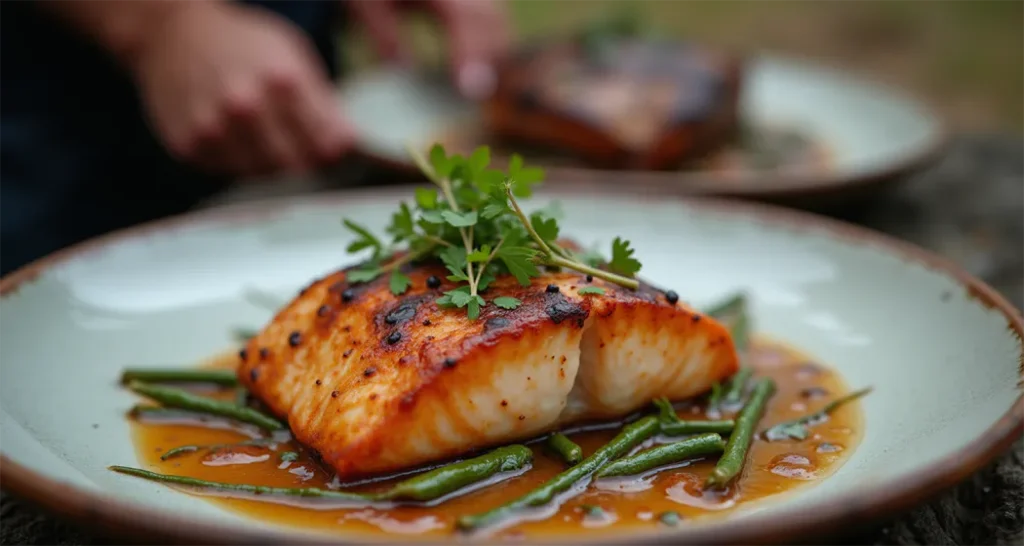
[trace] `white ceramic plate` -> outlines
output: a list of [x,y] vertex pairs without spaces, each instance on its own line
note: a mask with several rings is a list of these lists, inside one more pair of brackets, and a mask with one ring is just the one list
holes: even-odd
[[[863,402],[867,428],[861,445],[835,475],[818,484],[741,513],[725,521],[689,524],[660,537],[674,541],[715,542],[789,541],[894,514],[959,481],[1006,449],[1022,433],[1024,403],[1020,396],[1022,354],[1020,314],[993,291],[940,259],[868,232],[819,218],[764,206],[681,200],[634,188],[631,197],[600,185],[568,192],[565,186],[551,188],[566,212],[565,231],[585,243],[605,242],[620,234],[632,239],[644,261],[644,275],[657,284],[674,288],[699,307],[740,288],[749,292],[760,331],[801,348],[840,371],[850,385],[875,385],[875,392]],[[288,297],[312,278],[347,264],[348,233],[337,222],[343,215],[380,230],[398,199],[408,198],[409,188],[344,193],[299,200],[256,203],[203,212],[126,231],[58,253],[2,279],[0,347],[0,443],[4,487],[81,523],[151,541],[158,537],[197,542],[295,542],[339,537],[252,521],[170,488],[109,472],[106,465],[138,463],[123,414],[135,399],[116,384],[120,369],[130,366],[194,362],[229,347],[232,326],[265,322],[268,313],[242,297],[246,288],[257,288]]]
[[[801,61],[771,56],[758,56],[750,61],[741,106],[742,117],[757,125],[796,128],[824,145],[831,157],[833,169],[826,173],[759,173],[729,181],[702,173],[666,172],[628,173],[629,181],[664,185],[679,192],[776,198],[845,195],[874,188],[922,166],[937,156],[946,141],[944,125],[925,107],[895,91],[836,70]],[[362,152],[392,166],[413,168],[405,150],[409,143],[426,148],[448,129],[479,122],[478,106],[460,98],[444,78],[385,68],[355,75],[339,89],[339,99],[360,136]],[[622,182],[624,172],[570,167],[549,167],[549,180],[580,179],[595,181]]]

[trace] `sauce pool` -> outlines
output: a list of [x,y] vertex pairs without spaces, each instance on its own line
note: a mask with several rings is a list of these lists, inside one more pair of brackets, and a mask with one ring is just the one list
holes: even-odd
[[[842,464],[859,442],[863,428],[859,401],[839,407],[826,422],[814,426],[808,439],[771,442],[755,437],[740,477],[723,492],[703,491],[701,485],[714,466],[717,456],[697,460],[641,477],[596,480],[579,494],[549,509],[531,513],[496,532],[496,536],[505,538],[636,532],[675,524],[672,517],[659,517],[668,512],[677,513],[680,526],[695,518],[720,517],[744,505],[826,478]],[[204,496],[212,503],[262,521],[355,534],[383,534],[431,537],[450,536],[458,516],[480,513],[526,494],[567,467],[539,443],[533,443],[534,461],[531,469],[496,486],[482,488],[432,506],[396,506],[392,508],[335,508],[308,504],[291,497],[288,504],[218,496]],[[254,431],[209,428],[187,423],[131,422],[132,434],[142,469],[215,481],[286,487],[334,487],[331,476],[292,440],[269,446],[250,446],[198,451],[161,460],[161,455],[180,445],[234,444],[251,438]],[[778,343],[757,339],[749,352],[756,377],[771,377],[778,387],[757,430],[811,413],[849,391],[837,373]],[[616,435],[619,426],[568,435],[589,455]],[[683,420],[707,418],[699,403],[676,405]],[[344,488],[355,491],[375,491],[395,482],[386,480]],[[234,366],[237,356],[214,361],[215,366]],[[286,452],[299,453],[294,461],[281,460]]]

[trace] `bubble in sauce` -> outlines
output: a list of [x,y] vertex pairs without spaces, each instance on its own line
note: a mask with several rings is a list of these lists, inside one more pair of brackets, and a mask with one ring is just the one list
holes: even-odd
[[816,472],[817,467],[809,458],[803,455],[792,453],[775,456],[766,468],[773,474],[787,478],[801,480],[814,480],[817,476]]

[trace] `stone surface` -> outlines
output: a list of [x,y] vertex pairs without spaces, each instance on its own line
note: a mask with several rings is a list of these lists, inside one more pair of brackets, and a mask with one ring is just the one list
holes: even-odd
[[[1017,137],[974,136],[958,138],[940,163],[894,188],[869,205],[845,216],[860,223],[914,243],[950,258],[1000,291],[1018,308],[1024,307],[1024,143]],[[939,499],[896,517],[880,527],[833,538],[833,543],[858,544],[989,544],[1012,545],[1024,543],[1024,443],[1018,441],[1009,453]],[[0,544],[102,544],[106,541],[62,523],[4,494],[0,496]],[[307,188],[306,182],[296,186]]]

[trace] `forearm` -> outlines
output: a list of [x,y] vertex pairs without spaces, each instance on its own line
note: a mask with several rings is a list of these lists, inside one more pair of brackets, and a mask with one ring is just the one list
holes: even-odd
[[123,64],[130,66],[148,40],[157,39],[160,26],[171,18],[178,17],[183,10],[210,9],[220,2],[216,0],[49,0],[39,3],[49,12],[91,38]]

